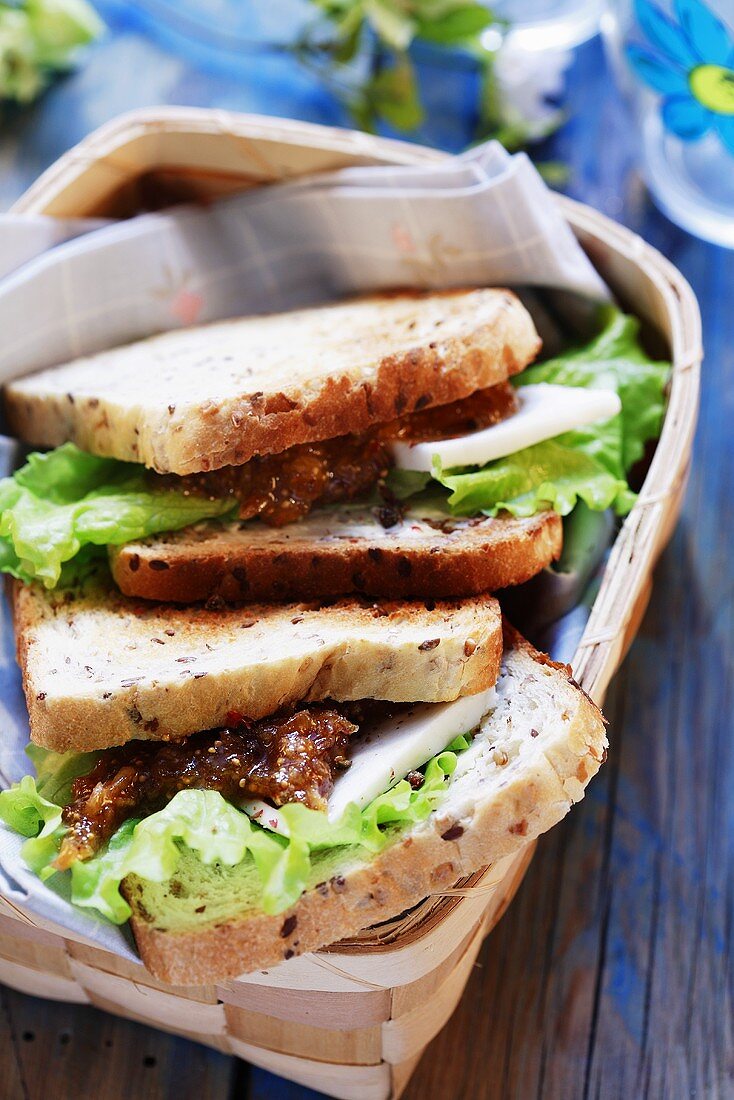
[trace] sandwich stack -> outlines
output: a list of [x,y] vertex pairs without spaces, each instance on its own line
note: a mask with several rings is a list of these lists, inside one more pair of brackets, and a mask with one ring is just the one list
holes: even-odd
[[[15,585],[16,627],[34,740],[55,750],[91,751],[95,756],[68,801],[58,866],[90,866],[113,827],[135,815],[151,822],[177,797],[204,792],[180,777],[207,773],[206,758],[237,755],[256,739],[260,756],[236,776],[238,817],[265,822],[280,850],[298,848],[298,810],[322,814],[332,830],[348,828],[332,807],[355,806],[365,841],[365,812],[383,797],[374,846],[313,842],[309,866],[271,892],[263,905],[263,880],[217,853],[211,862],[180,853],[175,875],[155,881],[132,870],[121,881],[141,955],[162,981],[206,985],[285,959],[306,964],[296,957],[380,921],[383,935],[406,926],[405,910],[429,895],[450,895],[482,880],[487,862],[511,875],[527,855],[530,840],[563,816],[600,763],[606,742],[600,716],[567,673],[536,653],[504,624],[489,590],[528,579],[559,555],[561,531],[554,512],[519,520],[500,515],[447,525],[379,493],[385,465],[395,466],[402,451],[506,425],[519,410],[507,406],[506,383],[538,350],[531,321],[507,292],[473,291],[449,295],[399,295],[290,317],[217,326],[189,344],[164,337],[117,353],[113,364],[90,360],[39,375],[9,388],[8,411],[18,435],[39,446],[74,441],[96,455],[146,464],[158,490],[217,505],[198,522],[108,547],[114,587],[100,563],[79,563],[61,593]],[[282,325],[306,333],[304,377],[268,388],[232,377],[236,392],[212,385],[235,345],[255,359],[265,325],[270,350]],[[274,784],[265,749],[327,741],[316,768],[296,768]],[[349,359],[333,333],[346,307],[351,334],[363,332],[370,355]],[[370,1052],[354,1095],[385,1095],[390,1084]],[[285,1070],[344,1096],[348,1089],[305,1061]],[[389,1050],[387,1061],[410,1066],[425,1040],[424,1031]],[[480,925],[456,955],[463,976],[479,944]],[[207,389],[177,387],[182,413],[167,387],[166,369]],[[222,356],[217,370],[199,372],[202,345]],[[161,390],[138,400],[152,362]],[[398,758],[404,806],[390,805]],[[280,1043],[272,1017],[269,1037],[248,1032],[258,1046]],[[349,770],[339,768],[346,744],[356,745]],[[347,1048],[337,1043],[322,1057],[336,1062]],[[355,449],[328,445],[349,433]],[[305,1053],[304,1035],[292,1027],[293,1042]],[[254,1059],[277,1069],[284,1063],[254,1054]],[[228,1047],[253,1058],[246,1041]],[[385,318],[386,344],[373,338]],[[207,792],[222,797],[219,775]],[[605,413],[586,412],[587,424]]]
[[[393,917],[498,859],[512,855],[565,814],[599,766],[606,746],[602,717],[565,671],[529,648],[503,620],[492,590],[533,576],[560,553],[561,517],[549,510],[522,520],[503,514],[455,520],[431,503],[400,502],[390,487],[388,473],[448,447],[507,453],[559,432],[556,417],[527,415],[508,379],[525,368],[540,346],[530,315],[510,291],[482,290],[395,294],[170,333],[32,375],[6,387],[10,426],[24,441],[62,450],[30,461],[48,470],[55,461],[137,463],[163,524],[171,497],[220,512],[198,524],[109,548],[112,578],[104,561],[74,557],[56,589],[15,581],[14,618],[33,743],[48,751],[41,774],[55,774],[59,838],[42,873],[72,871],[72,900],[94,906],[111,920],[129,916],[141,956],[158,979],[183,984],[206,984],[291,959]],[[616,394],[587,392],[569,427],[618,413]],[[81,528],[102,496],[99,486],[79,503]]]

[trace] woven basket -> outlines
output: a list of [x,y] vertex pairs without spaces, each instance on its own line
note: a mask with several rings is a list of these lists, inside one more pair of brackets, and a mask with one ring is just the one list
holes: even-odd
[[[400,1095],[427,1043],[447,1021],[462,993],[483,938],[498,921],[518,886],[533,853],[533,845],[460,882],[448,895],[428,899],[411,912],[338,945],[239,980],[208,987],[174,988],[158,983],[146,971],[19,910],[0,897],[0,980],[13,987],[40,996],[86,1004],[200,1041],[336,1097],[381,1100]],[[14,210],[63,216],[98,215],[122,216],[184,200],[204,200],[246,187],[355,164],[428,163],[444,155],[424,148],[297,122],[176,108],[128,114],[97,131],[54,164],[17,203]],[[663,434],[638,500],[616,540],[598,597],[574,660],[575,676],[599,703],[634,635],[648,600],[653,567],[675,524],[682,498],[696,421],[701,353],[699,313],[691,289],[672,265],[635,235],[582,205],[558,197],[559,204],[585,250],[609,285],[665,341],[674,365]]]

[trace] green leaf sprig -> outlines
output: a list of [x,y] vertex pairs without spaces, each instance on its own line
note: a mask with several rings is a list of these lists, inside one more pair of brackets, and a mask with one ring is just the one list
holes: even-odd
[[[504,26],[486,5],[475,0],[310,0],[319,13],[306,27],[295,44],[295,53],[302,65],[314,73],[344,105],[360,128],[374,133],[380,123],[385,123],[402,132],[413,132],[424,122],[424,110],[414,63],[410,54],[411,47],[420,41],[441,48],[462,50],[472,57],[479,68],[481,90],[477,113],[482,121],[491,123],[479,136],[488,136],[500,129],[501,112],[497,104],[497,90],[491,79],[495,53],[483,43],[482,34],[491,26]],[[484,104],[491,99],[491,110]]]
[[28,103],[37,97],[54,73],[65,70],[73,63],[76,53],[80,48],[96,39],[102,32],[104,25],[90,4],[82,0],[0,0],[0,99]]

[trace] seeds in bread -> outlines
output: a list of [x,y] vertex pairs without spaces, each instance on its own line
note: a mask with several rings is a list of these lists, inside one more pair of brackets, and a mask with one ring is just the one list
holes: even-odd
[[168,739],[226,725],[232,712],[255,720],[304,701],[378,699],[400,702],[451,700],[489,688],[496,681],[502,649],[501,619],[497,602],[487,595],[460,602],[375,604],[351,598],[324,609],[312,604],[258,605],[216,611],[127,600],[118,593],[99,588],[73,595],[15,583],[13,591],[17,647],[34,743],[58,751],[99,749],[137,739]]
[[434,893],[450,889],[458,879],[515,852],[563,818],[601,765],[607,744],[602,715],[570,677],[570,669],[547,661],[513,631],[509,631],[495,707],[485,719],[471,747],[461,755],[444,801],[428,819],[405,830],[396,829],[392,844],[376,857],[357,849],[314,853],[311,885],[294,907],[274,917],[258,909],[259,881],[250,861],[233,868],[205,867],[192,853],[185,853],[174,883],[149,883],[131,875],[122,886],[133,911],[131,924],[144,963],[158,979],[179,984],[202,984],[268,967],[352,935],[374,923],[387,920]]
[[447,403],[503,381],[524,368],[537,354],[540,342],[529,314],[513,293],[495,288],[436,292],[383,294],[299,311],[226,321],[167,333],[40,372],[6,386],[6,409],[11,431],[27,443],[52,447],[69,440],[95,454],[138,462],[161,472],[188,474],[246,462],[255,454],[277,453],[293,445],[360,431],[418,408]]
[[545,512],[529,518],[498,517],[429,522],[412,512],[392,527],[385,529],[369,509],[344,508],[314,513],[298,523],[275,529],[260,523],[202,524],[173,534],[109,549],[113,579],[126,595],[182,603],[221,597],[227,601],[332,597],[352,592],[392,599],[464,597],[525,582],[560,556],[562,544],[562,523],[557,513]]

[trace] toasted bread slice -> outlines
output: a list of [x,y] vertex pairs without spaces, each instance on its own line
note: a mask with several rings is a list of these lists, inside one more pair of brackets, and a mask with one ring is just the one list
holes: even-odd
[[551,663],[510,631],[494,708],[486,718],[470,749],[461,755],[444,800],[425,822],[394,831],[392,844],[376,857],[357,847],[312,853],[312,884],[293,908],[273,917],[260,909],[258,878],[251,860],[232,868],[205,865],[185,850],[174,881],[156,884],[130,875],[122,886],[133,911],[132,926],[143,961],[158,979],[178,984],[199,985],[261,969],[347,937],[376,922],[386,921],[430,895],[450,889],[458,879],[514,852],[558,822],[579,799],[603,760],[607,744],[601,712],[571,679],[569,668]]
[[379,699],[401,702],[451,700],[492,687],[497,677],[502,647],[500,607],[492,597],[479,597],[462,602],[377,604],[352,599],[324,608],[304,603],[213,611],[202,608],[179,608],[131,600],[100,588],[72,595],[14,584],[14,609],[17,646],[34,742],[55,751],[100,749],[138,738],[162,740],[226,725],[232,713],[256,720],[302,701]]
[[35,374],[6,387],[6,408],[11,431],[27,443],[51,447],[70,440],[94,454],[138,462],[162,472],[189,474],[245,462],[257,454],[277,453],[296,444],[360,431],[415,409],[447,403],[503,381],[524,368],[541,346],[530,315],[511,292],[495,288],[422,293],[385,294],[288,313],[239,319],[167,333]]
[[275,529],[260,523],[204,524],[173,534],[109,549],[113,577],[125,595],[185,603],[221,597],[227,601],[325,598],[353,592],[393,599],[462,597],[523,583],[559,557],[562,545],[562,524],[559,516],[551,511],[528,518],[429,519],[410,513],[399,523],[385,529],[369,508],[345,508],[313,513],[301,522]]

